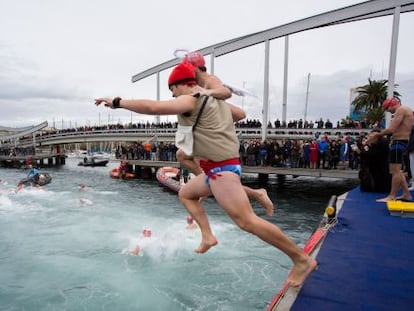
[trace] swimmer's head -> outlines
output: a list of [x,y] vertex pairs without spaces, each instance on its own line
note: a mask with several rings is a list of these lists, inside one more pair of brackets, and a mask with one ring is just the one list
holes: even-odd
[[188,53],[185,57],[184,56],[183,62],[189,63],[195,67],[203,67],[205,66],[205,62],[204,57],[202,53],[197,51],[196,51]]
[[41,180],[45,179],[45,175],[41,174],[39,175],[39,179],[43,179]]
[[194,220],[192,216],[190,215],[188,215],[187,218],[187,222],[188,224],[192,224]]
[[146,237],[151,237],[152,234],[151,229],[147,228],[144,228],[142,232],[143,236]]
[[382,105],[382,108],[385,110],[393,109],[395,107],[400,104],[400,102],[398,98],[394,97],[390,98],[385,99]]

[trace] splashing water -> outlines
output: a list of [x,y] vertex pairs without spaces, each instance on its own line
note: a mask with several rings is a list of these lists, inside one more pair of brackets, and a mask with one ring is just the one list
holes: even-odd
[[[0,294],[2,310],[264,310],[277,291],[281,288],[291,266],[290,260],[283,253],[268,246],[258,239],[238,229],[212,199],[206,199],[205,206],[214,232],[220,243],[203,256],[193,252],[200,242],[200,230],[185,230],[187,212],[181,205],[176,194],[165,190],[154,180],[114,180],[109,177],[110,167],[76,167],[77,161],[69,159],[64,167],[48,169],[53,178],[52,183],[40,189],[30,187],[17,192],[14,186],[27,172],[15,169],[0,169],[1,179],[8,182],[0,184]],[[297,186],[288,184],[276,197],[275,187],[269,184],[268,193],[277,204],[276,215],[268,219],[282,228],[294,241],[303,246],[323,214],[325,198],[317,188],[319,195],[300,193],[296,194],[294,202],[291,187],[297,191]],[[152,238],[142,238],[141,233],[143,227],[151,227]],[[129,253],[136,245],[140,245],[143,251],[138,257]],[[253,202],[255,210],[260,216],[266,218],[265,212]],[[339,191],[345,192],[347,188],[338,183]],[[79,184],[88,184],[87,189],[80,189]],[[119,163],[111,162],[110,166],[116,167]]]

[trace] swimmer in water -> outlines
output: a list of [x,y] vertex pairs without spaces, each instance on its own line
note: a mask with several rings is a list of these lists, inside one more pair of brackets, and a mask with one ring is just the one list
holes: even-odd
[[84,190],[85,192],[88,188],[89,187],[85,184],[79,184],[79,190]]
[[[151,229],[147,228],[144,228],[142,231],[142,236],[146,238],[151,238],[152,234],[152,233]],[[141,247],[139,245],[135,245],[137,246],[130,252],[133,255],[139,255],[141,252]]]
[[186,229],[191,230],[197,229],[198,227],[196,223],[194,223],[194,220],[192,216],[190,215],[188,215],[187,218],[187,224]]
[[93,205],[93,202],[87,198],[85,197],[81,197],[80,199],[80,203],[87,205]]

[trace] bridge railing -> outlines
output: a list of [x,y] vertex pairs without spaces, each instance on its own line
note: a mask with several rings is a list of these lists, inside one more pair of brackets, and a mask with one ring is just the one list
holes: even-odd
[[[140,129],[114,129],[78,131],[63,131],[51,133],[44,133],[35,137],[35,143],[39,145],[47,145],[73,143],[108,141],[145,141],[149,140],[168,141],[174,141],[176,128],[142,128]],[[344,136],[356,137],[369,133],[371,129],[334,128],[330,129],[319,129],[315,128],[311,129],[297,128],[267,128],[267,139],[310,139],[315,138],[320,135],[326,135],[332,139],[335,139]],[[262,135],[262,128],[235,128],[240,140],[253,139],[261,139]],[[33,144],[33,137],[26,137],[19,140],[19,145]]]
[[47,120],[37,125],[21,128],[14,129],[6,127],[1,127],[1,129],[6,131],[8,132],[12,132],[12,134],[9,134],[1,135],[0,138],[1,141],[5,141],[19,138],[36,132],[48,126]]

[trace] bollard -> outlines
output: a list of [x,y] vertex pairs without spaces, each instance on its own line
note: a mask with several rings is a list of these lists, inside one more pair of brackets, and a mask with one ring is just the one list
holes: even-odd
[[337,197],[336,195],[332,195],[325,210],[325,212],[328,218],[328,222],[329,221],[336,218],[336,207]]

